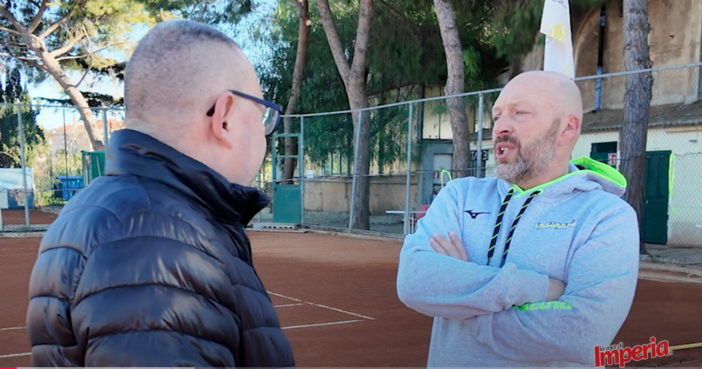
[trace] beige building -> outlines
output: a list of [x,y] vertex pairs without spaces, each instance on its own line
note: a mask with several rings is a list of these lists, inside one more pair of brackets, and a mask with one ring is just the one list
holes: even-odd
[[[62,125],[56,128],[45,130],[45,137],[49,145],[52,158],[58,151],[63,151],[65,147],[69,153],[76,155],[80,155],[82,151],[91,151],[93,150],[84,125],[78,114],[76,113],[67,116],[67,121],[65,127]],[[123,119],[119,118],[109,117],[107,118],[108,132],[112,132],[123,128]],[[102,140],[103,133],[103,122],[101,118],[96,121],[96,132]]]

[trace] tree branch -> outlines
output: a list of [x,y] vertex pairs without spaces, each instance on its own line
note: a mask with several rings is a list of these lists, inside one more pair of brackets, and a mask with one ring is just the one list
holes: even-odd
[[3,27],[0,27],[0,31],[4,31],[17,36],[20,36],[20,33],[14,30]]
[[87,37],[87,35],[84,31],[80,36],[76,37],[70,41],[69,42],[68,44],[58,49],[51,51],[50,51],[49,55],[55,58],[58,58],[59,56],[64,54],[69,51],[80,41],[85,37]]
[[14,55],[10,53],[0,53],[0,56],[8,57],[13,58],[24,61],[40,61],[41,59],[37,57],[23,57]]
[[[89,51],[88,54],[78,55],[68,55],[63,57],[59,57],[55,59],[58,61],[67,60],[81,59],[91,57],[93,55],[105,50],[109,49],[114,46],[118,45],[123,43],[117,43],[110,46],[103,47],[94,51]],[[90,43],[90,39],[88,39],[89,44]]]
[[69,11],[68,13],[58,20],[52,24],[38,36],[36,37],[40,40],[42,40],[45,38],[53,32],[61,25],[70,19],[72,11]]
[[348,85],[349,77],[351,69],[344,55],[343,47],[341,43],[329,5],[328,0],[316,0],[318,11],[320,15],[320,19],[324,30],[335,62],[345,85]]
[[38,36],[37,35],[38,39],[42,40],[53,32],[60,26],[70,19],[76,9],[83,5],[84,1],[82,1],[76,1],[71,9],[62,17],[58,20],[52,24]]
[[26,30],[21,24],[4,5],[1,1],[0,4],[0,15],[1,15],[9,21],[15,28],[17,33],[21,34]]
[[357,28],[355,46],[351,68],[351,73],[362,73],[365,71],[366,61],[366,53],[367,53],[370,36],[370,27],[372,22],[373,0],[360,0],[359,9],[358,24]]
[[7,47],[11,47],[21,49],[29,49],[29,48],[25,43],[21,43],[13,42],[9,41],[11,42],[6,42],[3,44]]
[[303,3],[304,0],[291,0],[291,2],[296,8],[298,12],[298,14],[303,14],[304,11],[305,13],[305,9]]
[[[92,43],[90,39],[90,37],[87,37],[88,43],[89,67],[85,69],[83,76],[80,79],[75,85],[76,88],[78,88],[80,84],[81,84],[88,74],[92,68],[94,59],[93,57],[94,53],[92,51]],[[83,29],[86,36],[88,36],[87,33],[87,29],[86,31],[84,26]]]
[[32,1],[32,2],[36,7],[37,5],[39,9],[37,13],[30,24],[27,29],[29,33],[33,33],[41,22],[42,19],[47,6],[47,0],[42,0],[41,4],[37,4],[36,1]]
[[0,48],[1,47],[7,52],[5,53],[0,53],[0,56],[3,56],[13,58],[20,60],[21,60],[27,64],[40,70],[44,70],[46,71],[45,67],[41,64],[36,63],[35,60],[40,60],[40,58],[36,57],[31,58],[27,57],[23,57],[15,55],[4,45],[0,44]]
[[90,55],[91,54],[87,54],[83,55],[70,55],[54,59],[58,62],[68,60],[72,60],[88,58]]

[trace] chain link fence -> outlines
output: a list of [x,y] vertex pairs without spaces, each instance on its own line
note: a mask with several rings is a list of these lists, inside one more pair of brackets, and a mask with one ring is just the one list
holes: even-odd
[[[255,221],[262,223],[297,223],[305,226],[376,231],[400,237],[413,231],[416,221],[447,181],[458,175],[453,168],[453,133],[448,113],[447,99],[438,87],[428,87],[420,94],[415,88],[405,91],[405,101],[367,109],[367,114],[354,114],[350,111],[289,116],[291,131],[303,144],[293,143],[286,151],[284,136],[273,139],[278,155],[274,170],[271,161],[262,167],[261,184],[273,199],[272,205]],[[653,79],[653,96],[649,113],[646,168],[643,178],[644,203],[642,219],[642,235],[647,246],[647,260],[702,266],[702,199],[694,194],[702,158],[702,113],[700,63],[650,69]],[[586,156],[620,169],[620,131],[622,126],[627,72],[576,78],[583,97],[584,116],[581,136],[573,152],[573,158]],[[470,92],[460,96],[466,109],[470,136],[470,164],[462,172],[475,177],[493,177],[495,165],[491,139],[492,129],[491,108],[501,89]],[[365,151],[355,145],[354,127],[368,119],[368,147]],[[303,151],[302,164],[292,163],[285,172],[285,154],[297,155]],[[367,194],[353,192],[357,185],[367,189]],[[357,223],[352,219],[360,213],[364,219]],[[301,214],[286,218],[282,213]]]
[[[417,220],[446,182],[459,175],[453,167],[453,132],[448,113],[447,97],[442,96],[440,87],[426,86],[423,91],[416,87],[368,98],[372,102],[392,102],[381,107],[371,107],[362,113],[348,111],[283,117],[279,132],[269,140],[269,154],[260,170],[256,184],[272,198],[271,204],[254,218],[253,227],[297,224],[310,227],[368,230],[400,237],[413,231]],[[702,113],[700,68],[698,64],[651,69],[654,82],[647,137],[646,172],[642,173],[644,197],[642,232],[650,259],[685,264],[702,264],[702,198],[694,194],[702,162]],[[65,203],[88,182],[86,155],[98,148],[88,134],[83,119],[76,108],[61,106],[0,104],[0,211],[2,230],[45,229]],[[620,168],[620,131],[622,127],[626,72],[576,78],[582,93],[585,112],[581,136],[573,152],[573,158],[586,156]],[[491,139],[491,109],[500,89],[470,92],[459,97],[465,106],[468,117],[470,161],[461,171],[475,177],[494,177],[494,160]],[[94,108],[92,130],[96,140],[107,141],[112,131],[122,129],[124,111]],[[362,140],[357,139],[355,125],[364,127]],[[292,133],[282,134],[286,122]]]
[[[7,231],[45,230],[53,220],[64,204],[86,185],[85,166],[83,162],[86,158],[84,154],[105,148],[92,141],[78,109],[71,107],[34,104],[14,104],[0,103],[0,231]],[[90,111],[93,119],[92,130],[95,140],[103,143],[107,141],[111,132],[122,128],[124,117],[124,111],[92,108]]]
[[[643,200],[641,216],[642,237],[646,246],[646,260],[688,265],[702,266],[702,197],[695,195],[697,181],[702,177],[699,170],[702,160],[702,98],[700,64],[651,69],[653,81],[651,105],[649,109],[645,166],[641,179],[643,183]],[[620,156],[622,143],[620,135],[624,116],[623,108],[626,90],[626,73],[616,73],[600,79],[595,76],[578,79],[577,83],[583,95],[584,108],[587,113],[584,118],[582,135],[573,153],[573,157],[588,156],[604,162],[621,171],[626,158]]]

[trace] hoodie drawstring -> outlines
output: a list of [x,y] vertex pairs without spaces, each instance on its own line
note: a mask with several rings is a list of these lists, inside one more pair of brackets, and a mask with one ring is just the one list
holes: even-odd
[[[510,189],[510,190],[503,201],[499,211],[490,245],[488,252],[488,264],[493,256],[498,236],[500,231],[503,216],[507,206],[513,195],[515,189]],[[509,249],[512,237],[519,220],[534,197],[542,191],[536,191],[532,192],[523,205],[514,220],[510,229],[503,254],[500,266],[503,264],[506,259]]]

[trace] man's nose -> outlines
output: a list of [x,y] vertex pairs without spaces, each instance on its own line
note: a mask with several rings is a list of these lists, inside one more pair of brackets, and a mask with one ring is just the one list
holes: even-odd
[[493,131],[493,133],[497,136],[509,135],[513,133],[513,127],[511,123],[509,122],[508,118],[502,117],[501,118],[494,122]]

